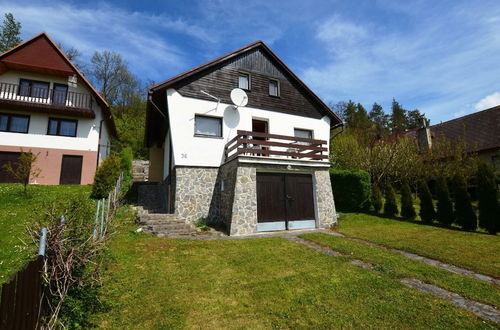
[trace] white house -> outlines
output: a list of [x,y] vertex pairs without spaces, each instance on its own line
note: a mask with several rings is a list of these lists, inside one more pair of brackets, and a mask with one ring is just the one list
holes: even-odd
[[50,38],[44,32],[0,55],[0,182],[14,182],[3,168],[4,164],[10,163],[15,166],[21,151],[29,152],[39,155],[35,166],[41,169],[40,177],[31,179],[31,183],[50,184],[92,184],[96,167],[109,153],[111,135],[116,136],[116,129],[108,104],[83,75]]
[[[146,143],[150,150],[150,181],[162,182],[165,189],[160,189],[166,202],[166,211],[189,223],[204,219],[208,222],[225,224],[231,235],[249,234],[259,231],[330,227],[337,221],[329,174],[329,145],[331,128],[343,125],[341,121],[262,41],[258,41],[151,87],[148,100],[146,127]],[[243,106],[235,106],[229,95],[235,89],[244,90],[247,99]]]

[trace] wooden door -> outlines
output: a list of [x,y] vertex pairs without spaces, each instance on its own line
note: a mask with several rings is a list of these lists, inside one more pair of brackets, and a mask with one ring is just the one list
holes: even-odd
[[285,177],[286,205],[287,221],[306,220],[311,220],[315,218],[314,204],[313,191],[312,176],[307,174],[287,174]]
[[257,214],[258,222],[274,222],[279,221],[284,222],[286,218],[286,210],[284,190],[284,174],[274,173],[257,173]]
[[4,165],[6,165],[10,163],[14,170],[17,168],[17,163],[19,159],[20,153],[18,152],[0,152],[0,183],[11,183],[18,182],[4,169]]
[[67,155],[63,155],[62,160],[60,182],[60,184],[80,184],[81,180],[82,166],[83,156]]
[[[255,132],[264,133],[268,134],[268,122],[263,120],[252,119],[252,131]],[[253,139],[258,140],[266,140],[266,138],[262,137],[252,137]],[[256,148],[262,149],[264,150],[268,148],[264,147],[263,147],[259,145],[255,145]],[[263,156],[263,154],[254,154],[258,156]]]

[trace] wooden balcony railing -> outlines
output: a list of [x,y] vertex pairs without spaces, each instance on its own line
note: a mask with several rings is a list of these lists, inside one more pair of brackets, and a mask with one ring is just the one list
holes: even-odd
[[5,100],[19,102],[24,102],[34,104],[68,107],[82,109],[92,109],[92,99],[91,95],[87,94],[72,92],[66,90],[42,88],[37,87],[25,86],[1,82],[0,85],[0,100]]
[[238,130],[236,136],[225,145],[225,160],[229,161],[241,155],[277,157],[296,159],[323,160],[328,159],[328,155],[323,153],[329,151],[325,146],[327,141],[292,136],[288,136],[264,133]]

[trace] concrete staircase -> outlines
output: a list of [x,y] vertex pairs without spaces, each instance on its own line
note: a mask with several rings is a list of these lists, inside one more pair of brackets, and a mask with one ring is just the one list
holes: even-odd
[[138,222],[141,226],[144,232],[152,234],[159,237],[164,237],[182,235],[190,235],[198,232],[196,228],[182,220],[177,218],[176,214],[154,213],[150,213],[139,206],[139,210],[137,216]]

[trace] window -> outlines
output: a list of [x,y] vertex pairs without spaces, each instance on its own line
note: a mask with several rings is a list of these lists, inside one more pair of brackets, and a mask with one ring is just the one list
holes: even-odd
[[[296,137],[312,139],[313,138],[313,134],[312,130],[300,129],[295,128],[294,131],[294,136]],[[310,144],[308,142],[298,141],[295,143],[300,144],[306,145]]]
[[222,118],[214,117],[203,116],[195,115],[195,135],[200,136],[222,137]]
[[241,73],[240,71],[238,79],[238,87],[242,89],[249,90],[250,90],[250,75],[246,73]]
[[49,88],[50,84],[48,82],[44,82],[24,79],[20,80],[18,95],[23,96],[34,97],[47,99],[49,95]]
[[68,90],[68,86],[67,85],[59,84],[54,84],[53,95],[53,102],[54,104],[65,105],[66,103],[66,99]]
[[77,121],[75,120],[58,119],[54,118],[49,118],[49,123],[47,133],[49,135],[56,135],[63,136],[76,137],[77,127]]
[[28,133],[30,116],[20,115],[0,114],[0,131],[10,132],[23,133]]
[[272,96],[279,96],[279,81],[277,80],[270,80],[269,83],[269,95]]

